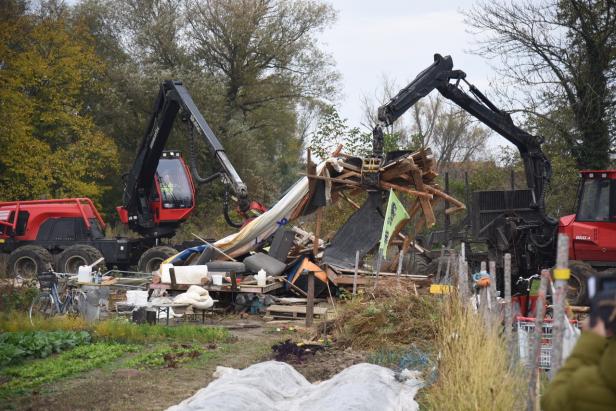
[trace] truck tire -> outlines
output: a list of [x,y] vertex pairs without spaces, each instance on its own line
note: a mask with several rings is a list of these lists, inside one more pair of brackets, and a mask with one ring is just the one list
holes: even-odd
[[156,246],[145,251],[141,256],[138,263],[138,271],[140,272],[151,273],[159,268],[161,263],[165,260],[179,252],[175,249],[168,246]]
[[581,261],[571,260],[569,263],[569,268],[571,272],[571,275],[567,285],[568,286],[567,295],[566,294],[567,299],[571,305],[588,305],[589,303],[587,292],[587,279],[597,274],[595,271],[589,264]]
[[[66,273],[77,274],[79,266],[91,264],[103,256],[101,252],[93,246],[80,244],[67,247],[58,257],[58,265],[56,269],[59,272]],[[104,262],[97,265],[94,269],[99,269],[104,273],[106,269]]]
[[32,245],[25,245],[14,250],[9,256],[7,265],[8,267],[9,276],[13,277],[32,278],[36,278],[37,274],[48,270],[53,264],[53,258],[50,252],[43,247]]

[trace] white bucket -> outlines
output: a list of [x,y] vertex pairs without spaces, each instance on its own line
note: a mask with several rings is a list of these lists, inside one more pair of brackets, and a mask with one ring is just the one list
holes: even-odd
[[257,274],[256,277],[257,281],[257,285],[260,287],[265,287],[266,285],[266,272],[264,269],[260,269]]
[[88,265],[84,265],[86,266],[79,266],[78,271],[78,283],[92,283],[92,267]]
[[223,283],[223,275],[217,274],[212,274],[212,279],[213,285],[217,285],[221,286]]

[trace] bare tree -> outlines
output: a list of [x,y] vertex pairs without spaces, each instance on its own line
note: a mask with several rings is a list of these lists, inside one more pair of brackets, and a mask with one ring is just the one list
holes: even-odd
[[[609,161],[609,152],[614,146],[614,123],[616,67],[616,3],[612,0],[517,0],[519,1],[481,2],[465,13],[467,22],[481,37],[477,53],[500,61],[502,65],[500,72],[513,88],[524,94],[523,108],[518,110],[549,122],[557,130],[580,167],[605,168]],[[562,121],[563,113],[568,115],[572,122]],[[559,116],[551,115],[558,110]]]
[[438,167],[441,171],[447,170],[451,162],[464,162],[472,160],[482,154],[489,135],[490,131],[481,126],[467,112],[448,103],[441,97],[437,95],[426,98],[419,102],[413,107],[411,129],[413,143],[417,146],[431,147],[436,156]]

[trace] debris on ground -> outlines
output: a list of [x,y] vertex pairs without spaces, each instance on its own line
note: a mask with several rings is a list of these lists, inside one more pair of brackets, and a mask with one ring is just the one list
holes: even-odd
[[423,384],[417,372],[405,370],[398,379],[395,372],[387,368],[376,365],[364,363],[351,366],[328,380],[318,383],[312,384],[291,366],[282,362],[269,361],[255,364],[242,370],[218,366],[214,375],[217,379],[191,397],[177,405],[169,408],[168,411],[185,411],[222,409],[230,411],[250,409],[254,411],[304,411],[353,410],[414,411],[418,409],[418,405],[413,399]]
[[304,361],[306,356],[310,355],[314,356],[319,351],[324,350],[324,346],[320,344],[310,343],[301,343],[299,344],[291,341],[291,339],[288,339],[283,342],[279,343],[272,346],[276,361],[282,361],[287,362],[291,361],[300,362],[300,363]]

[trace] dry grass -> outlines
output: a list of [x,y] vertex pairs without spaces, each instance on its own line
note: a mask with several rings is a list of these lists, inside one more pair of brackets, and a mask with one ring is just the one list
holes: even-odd
[[423,393],[422,401],[428,409],[443,410],[506,410],[519,409],[524,406],[525,384],[521,370],[510,366],[510,356],[507,350],[505,341],[499,335],[496,327],[490,330],[486,329],[480,316],[461,306],[454,295],[442,304],[442,314],[439,324],[439,334],[437,342],[440,357],[437,382]]
[[0,332],[38,331],[72,330],[73,331],[83,330],[88,328],[87,324],[81,317],[55,316],[48,318],[34,317],[32,323],[27,314],[15,311],[0,314]]
[[429,347],[436,336],[437,330],[437,320],[440,314],[440,306],[431,296],[416,296],[408,287],[395,285],[388,286],[384,284],[379,286],[378,295],[371,296],[356,297],[345,304],[335,324],[335,332],[336,340],[340,345],[357,349],[378,349],[383,347],[416,345],[420,347]]

